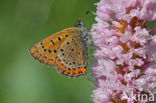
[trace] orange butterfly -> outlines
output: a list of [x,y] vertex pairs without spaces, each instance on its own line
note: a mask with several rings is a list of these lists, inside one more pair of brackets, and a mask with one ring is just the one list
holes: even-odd
[[61,73],[68,76],[72,77],[76,77],[87,74],[86,73],[86,67],[88,63],[88,49],[87,42],[89,38],[87,29],[85,27],[81,21],[78,21],[75,26],[75,27],[68,28],[59,32],[56,33],[40,41],[33,46],[30,50],[31,55],[37,60],[42,63],[45,64],[53,66],[56,66],[56,70]]

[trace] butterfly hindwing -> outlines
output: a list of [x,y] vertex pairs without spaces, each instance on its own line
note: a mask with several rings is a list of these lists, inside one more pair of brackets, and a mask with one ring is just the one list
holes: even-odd
[[86,74],[86,66],[88,61],[87,46],[83,40],[82,39],[80,35],[81,35],[80,32],[76,32],[75,31],[74,36],[70,37],[71,38],[66,39],[60,47],[58,51],[58,59],[60,60],[61,64],[57,65],[59,66],[58,68],[59,72],[61,72],[66,75],[74,77],[78,77],[77,76]]

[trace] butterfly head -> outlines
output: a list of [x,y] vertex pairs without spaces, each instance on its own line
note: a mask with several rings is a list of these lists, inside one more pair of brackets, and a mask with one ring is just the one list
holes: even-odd
[[78,20],[76,24],[75,23],[75,27],[84,27],[84,25],[82,21]]
[[84,25],[82,21],[78,20],[76,24],[75,23],[75,27],[76,27],[80,28],[82,32],[81,36],[84,41],[87,42],[88,42],[89,38],[88,33],[88,31]]

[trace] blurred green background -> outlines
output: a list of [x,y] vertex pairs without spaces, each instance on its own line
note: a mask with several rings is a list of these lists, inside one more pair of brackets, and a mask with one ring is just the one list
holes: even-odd
[[88,74],[86,76],[78,78],[69,78],[65,76],[59,75],[53,67],[43,65],[32,58],[28,51],[33,44],[55,32],[59,31],[68,27],[73,27],[78,19],[82,20],[89,30],[94,22],[94,15],[91,13],[85,16],[85,12],[89,10],[94,13],[96,7],[95,7],[94,3],[98,0],[0,0],[0,55],[1,53],[0,62],[0,103],[92,103],[91,94],[92,94],[92,90],[93,83],[87,79],[91,77],[91,74],[88,70]]

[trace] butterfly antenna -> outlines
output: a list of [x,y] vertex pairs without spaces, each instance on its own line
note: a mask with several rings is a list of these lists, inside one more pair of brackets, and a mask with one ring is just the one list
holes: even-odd
[[[78,19],[75,25],[75,27],[82,26],[84,26],[83,22],[79,19]],[[88,15],[90,12],[90,10],[87,10],[85,13],[85,15]]]
[[90,12],[90,10],[87,10],[85,13],[85,15],[89,14]]

